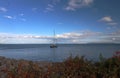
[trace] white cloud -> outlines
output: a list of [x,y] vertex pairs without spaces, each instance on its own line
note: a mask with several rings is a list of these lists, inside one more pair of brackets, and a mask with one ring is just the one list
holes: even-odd
[[71,33],[66,33],[58,35],[57,34],[57,38],[77,38],[83,35],[81,33],[77,33],[73,32]]
[[[17,16],[15,16],[5,15],[4,18],[11,19],[11,20],[15,20],[24,21],[25,23],[26,19],[24,17],[20,18]],[[22,13],[22,15],[23,15],[23,14]]]
[[0,7],[0,11],[3,12],[7,12],[8,10],[4,7]]
[[113,20],[110,16],[106,16],[102,18],[101,17],[100,21],[107,22],[112,22]]
[[103,22],[104,22],[108,25],[114,26],[118,24],[113,20],[111,16],[106,16],[104,17],[103,17],[98,21]]
[[15,17],[7,15],[3,16],[8,19],[15,19]]
[[55,10],[55,6],[57,6],[57,4],[62,0],[51,0],[47,5],[44,11],[44,12],[48,12],[53,11]]
[[90,6],[93,2],[95,0],[71,0],[68,2],[68,6],[64,9],[68,10],[72,10],[73,11],[80,8]]
[[46,7],[44,12],[54,11],[54,5],[50,4],[48,4],[47,7]]

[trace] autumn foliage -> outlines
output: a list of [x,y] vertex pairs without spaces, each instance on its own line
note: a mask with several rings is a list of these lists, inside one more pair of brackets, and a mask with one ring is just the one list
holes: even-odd
[[5,78],[119,78],[120,76],[120,56],[118,52],[116,52],[113,56],[113,57],[107,59],[103,59],[105,58],[101,56],[100,61],[95,62],[91,61],[88,60],[83,57],[77,57],[77,56],[73,58],[71,56],[66,60],[62,62],[49,63],[44,65],[40,65],[37,63],[30,61],[21,60],[17,61],[16,65],[14,62],[9,62],[10,66],[7,66],[7,68],[1,70],[1,72],[5,74],[4,77]]

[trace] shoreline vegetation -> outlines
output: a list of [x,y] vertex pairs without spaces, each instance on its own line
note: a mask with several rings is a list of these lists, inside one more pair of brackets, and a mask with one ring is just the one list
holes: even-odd
[[11,59],[0,56],[0,78],[119,78],[120,76],[120,51],[116,52],[115,53],[111,58],[105,59],[102,55],[101,53],[99,56],[99,61],[95,62],[86,59],[82,56],[80,57],[76,56],[73,59],[71,55],[69,58],[62,62],[36,62],[25,60],[19,60]]

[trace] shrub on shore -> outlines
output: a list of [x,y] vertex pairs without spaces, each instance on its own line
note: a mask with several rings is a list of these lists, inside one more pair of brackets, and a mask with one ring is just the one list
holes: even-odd
[[94,62],[87,60],[83,57],[77,57],[77,56],[74,58],[70,57],[66,60],[62,62],[48,63],[44,65],[43,66],[38,63],[30,61],[22,60],[9,60],[11,59],[4,60],[7,58],[2,58],[2,60],[0,60],[0,78],[119,78],[120,76],[120,55],[119,55],[116,53],[113,57],[106,59],[102,60],[103,57],[99,59],[101,59],[101,60],[97,62]]

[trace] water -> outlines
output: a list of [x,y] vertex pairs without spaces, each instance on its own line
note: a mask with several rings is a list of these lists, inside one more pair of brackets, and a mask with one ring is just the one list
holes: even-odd
[[50,45],[48,44],[1,44],[0,47],[0,56],[4,56],[8,58],[23,59],[35,61],[62,61],[67,58],[71,55],[74,57],[77,56],[84,56],[88,59],[93,60],[97,60],[99,56],[100,52],[105,58],[113,57],[112,56],[116,51],[120,50],[120,44],[64,44],[58,45],[58,48],[50,48]]

